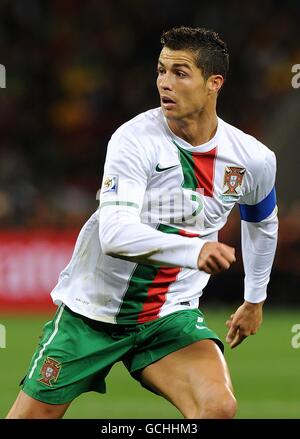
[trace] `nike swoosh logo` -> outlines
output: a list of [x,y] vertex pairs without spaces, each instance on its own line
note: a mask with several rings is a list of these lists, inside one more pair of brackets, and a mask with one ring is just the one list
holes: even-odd
[[178,164],[164,168],[162,168],[158,165],[160,164],[157,164],[155,169],[157,172],[161,172],[174,168],[179,166],[179,164]]

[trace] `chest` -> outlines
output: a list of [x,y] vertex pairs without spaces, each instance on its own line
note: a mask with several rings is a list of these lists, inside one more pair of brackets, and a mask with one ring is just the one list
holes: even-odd
[[216,145],[215,147],[206,152],[192,152],[179,147],[161,150],[150,182],[150,187],[162,190],[168,190],[180,187],[198,192],[205,198],[207,204],[213,203],[231,207],[246,193],[249,191],[249,171],[245,162],[239,155],[227,148],[223,148]]

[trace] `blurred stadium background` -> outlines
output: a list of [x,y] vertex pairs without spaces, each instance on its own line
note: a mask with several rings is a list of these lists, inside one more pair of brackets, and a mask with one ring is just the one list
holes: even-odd
[[[96,194],[102,179],[102,170],[108,139],[118,126],[138,113],[159,105],[155,85],[156,61],[160,48],[159,40],[162,31],[179,24],[204,26],[216,30],[228,44],[231,55],[231,67],[228,80],[219,98],[219,116],[258,138],[276,152],[278,163],[277,191],[280,221],[279,243],[265,310],[265,322],[258,334],[233,351],[225,350],[239,402],[238,418],[300,418],[299,350],[292,348],[292,326],[300,322],[299,306],[300,255],[299,138],[300,90],[292,87],[292,65],[300,63],[300,2],[296,0],[278,1],[266,0],[243,2],[236,0],[207,2],[189,1],[184,4],[171,0],[91,0],[85,3],[79,0],[25,1],[1,0],[0,5],[0,63],[6,67],[6,88],[0,89],[0,323],[6,327],[6,348],[0,348],[0,417],[4,417],[18,391],[18,383],[26,369],[44,322],[49,319],[54,308],[50,303],[49,292],[55,283],[59,272],[69,259],[79,229],[97,207]],[[116,365],[108,380],[108,395],[89,394],[78,399],[66,416],[77,418],[179,418],[179,413],[164,400],[146,391],[130,378],[122,366]],[[242,300],[242,266],[239,247],[239,216],[235,211],[222,234],[222,240],[237,247],[239,259],[228,273],[213,278],[207,288],[201,305],[206,313],[208,322],[224,340],[226,318]]]

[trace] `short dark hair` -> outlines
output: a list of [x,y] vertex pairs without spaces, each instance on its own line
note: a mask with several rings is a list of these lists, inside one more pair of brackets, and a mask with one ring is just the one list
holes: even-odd
[[216,74],[222,75],[225,81],[229,66],[229,55],[227,45],[222,41],[217,33],[211,30],[198,27],[194,28],[190,27],[181,26],[172,28],[162,34],[161,41],[162,46],[174,50],[188,50],[194,52],[196,56],[195,60],[197,67],[201,69],[204,77],[207,80],[209,76]]

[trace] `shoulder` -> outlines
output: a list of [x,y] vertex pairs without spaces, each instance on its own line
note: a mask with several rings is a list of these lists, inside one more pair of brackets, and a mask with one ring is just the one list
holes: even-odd
[[112,136],[112,140],[115,139],[126,138],[130,139],[136,143],[142,143],[146,138],[150,139],[149,138],[154,135],[158,135],[163,128],[162,121],[162,117],[160,108],[154,108],[156,109],[151,109],[136,116],[120,126],[114,133]]
[[113,160],[121,160],[127,163],[130,161],[136,163],[137,166],[141,165],[148,170],[152,169],[153,165],[157,160],[157,151],[156,144],[161,131],[161,113],[160,109],[153,109],[138,115],[122,125],[114,132],[108,144],[107,153],[107,157]]
[[111,154],[125,157],[140,156],[144,162],[148,162],[150,167],[157,158],[159,140],[162,136],[164,128],[163,122],[162,113],[160,108],[155,108],[139,114],[119,127],[112,136],[109,142],[107,152]]
[[228,123],[222,120],[223,129],[227,138],[236,148],[243,157],[246,164],[255,172],[261,172],[265,168],[266,164],[276,165],[276,160],[275,155],[273,151],[255,137]]

